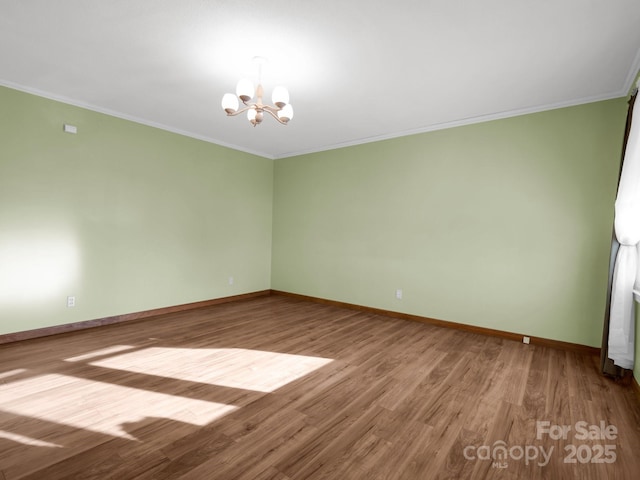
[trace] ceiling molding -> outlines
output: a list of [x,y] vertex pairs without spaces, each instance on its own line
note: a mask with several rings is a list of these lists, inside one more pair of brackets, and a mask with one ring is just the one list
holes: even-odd
[[[213,137],[205,136],[182,130],[115,111],[99,107],[58,95],[0,80],[0,85],[9,88],[69,105],[169,132],[249,154],[272,160],[287,158],[343,148],[397,138],[492,121],[557,109],[564,108],[622,97],[627,95],[637,75],[629,75],[622,90],[609,95],[590,97],[568,102],[564,102],[510,111],[501,112],[427,126],[422,128],[400,131],[388,134],[362,138],[347,142],[333,144],[322,147],[289,152],[275,156],[262,152],[245,148],[241,146],[227,143]],[[640,60],[640,50],[636,59]]]
[[629,95],[636,85],[635,84],[636,80],[640,75],[640,47],[637,52],[633,62],[630,68],[623,87],[622,91],[626,93],[620,96]]
[[0,78],[0,86],[1,86],[58,102],[87,110],[143,125],[176,134],[214,144],[223,147],[257,156],[269,159],[274,160],[274,156],[266,153],[245,148],[241,146],[228,143],[215,138],[201,135],[137,117],[116,111],[85,103],[77,100],[25,86],[5,81]]
[[623,97],[627,95],[626,90],[613,93],[614,94],[590,97],[577,100],[527,108],[479,116],[432,125],[426,127],[396,132],[384,135],[374,136],[327,146],[322,148],[302,151],[289,152],[275,157],[275,159],[286,158],[332,150],[392,139],[397,138],[470,125],[520,116],[558,109],[565,108]]

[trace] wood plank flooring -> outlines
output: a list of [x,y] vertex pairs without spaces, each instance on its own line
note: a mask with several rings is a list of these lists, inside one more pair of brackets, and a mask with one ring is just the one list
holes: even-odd
[[[598,373],[598,358],[287,298],[270,296],[150,319],[0,346],[0,480],[29,479],[234,479],[283,480],[306,479],[640,479],[640,403],[631,388],[616,384]],[[597,436],[604,426],[610,438],[581,438],[584,429]]]

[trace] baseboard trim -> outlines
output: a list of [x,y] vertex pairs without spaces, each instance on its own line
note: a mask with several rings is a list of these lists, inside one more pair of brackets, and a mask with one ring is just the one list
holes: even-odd
[[[387,310],[315,297],[283,291],[277,290],[271,290],[271,294],[285,296],[302,300],[356,310],[401,319],[420,322],[441,327],[448,328],[521,342],[524,334],[520,334],[454,322],[441,320],[422,316]],[[530,344],[575,352],[580,354],[600,356],[600,348],[583,345],[538,337],[534,337],[530,336]]]
[[[277,290],[263,290],[254,292],[149,310],[78,322],[0,335],[0,345],[31,339],[124,322],[145,319],[150,317],[202,308],[259,297],[273,295],[279,295],[306,301],[340,307],[406,320],[424,323],[440,327],[453,329],[501,338],[518,342],[522,341],[523,334],[509,332],[399,312],[321,298]],[[530,344],[570,351],[588,355],[600,355],[600,348],[538,337],[530,337]],[[640,387],[634,378],[634,387],[640,398]]]
[[184,304],[154,309],[138,312],[60,325],[0,335],[0,344],[10,343],[80,330],[119,323],[124,322],[144,319],[150,317],[208,307],[220,304],[234,302],[263,296],[267,296],[271,294],[271,290],[263,290],[254,292]]
[[636,397],[640,402],[640,384],[639,384],[637,379],[633,376],[632,375],[631,385],[633,390],[636,395]]

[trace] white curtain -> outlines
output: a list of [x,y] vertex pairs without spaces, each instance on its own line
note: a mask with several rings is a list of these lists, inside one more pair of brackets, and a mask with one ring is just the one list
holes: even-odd
[[615,263],[612,286],[608,348],[608,355],[615,365],[628,369],[633,368],[634,362],[635,311],[634,290],[640,291],[639,253],[640,243],[640,101],[636,101],[633,108],[631,128],[629,132],[615,206],[615,233],[620,246]]

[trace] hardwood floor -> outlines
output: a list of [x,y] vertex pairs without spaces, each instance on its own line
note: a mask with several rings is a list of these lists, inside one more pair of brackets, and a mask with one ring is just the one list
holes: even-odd
[[[632,389],[615,383],[598,374],[598,358],[283,297],[271,296],[149,319],[0,346],[0,479],[256,479],[261,480],[340,479],[637,479],[640,471],[640,404]],[[582,439],[584,431],[604,438]]]

